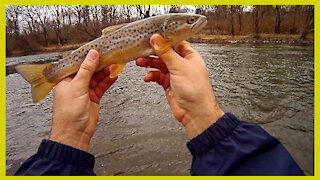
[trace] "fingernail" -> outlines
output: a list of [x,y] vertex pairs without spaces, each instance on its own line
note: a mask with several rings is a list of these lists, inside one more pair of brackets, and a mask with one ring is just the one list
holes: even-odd
[[118,65],[117,64],[113,64],[109,67],[110,69],[110,74],[112,74],[112,72],[113,72],[117,69]]
[[87,56],[88,59],[93,60],[93,61],[97,59],[97,53],[92,50],[90,50]]
[[139,58],[137,59],[136,60],[137,63],[141,61],[142,58]]
[[156,34],[152,36],[150,40],[150,43],[152,47],[157,46],[159,45],[159,41],[162,39],[160,35]]
[[145,76],[145,78],[149,79],[152,75],[151,72],[147,72]]
[[151,46],[153,47],[155,44],[155,40],[154,39],[156,38],[151,38],[150,41]]
[[166,94],[169,96],[172,96],[173,95],[171,89],[170,91],[170,87],[169,86],[166,90]]

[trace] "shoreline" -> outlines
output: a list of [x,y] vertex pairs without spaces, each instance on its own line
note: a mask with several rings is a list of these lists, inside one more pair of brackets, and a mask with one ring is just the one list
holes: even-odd
[[189,40],[190,42],[195,43],[211,43],[209,44],[220,43],[230,44],[241,43],[276,43],[295,44],[293,43],[302,44],[313,44],[314,42],[314,36],[308,35],[305,40],[300,39],[300,35],[296,34],[295,35],[285,34],[259,34],[259,38],[256,38],[252,35],[235,35],[233,38],[232,35],[212,35],[200,34]]
[[[288,34],[259,34],[259,38],[254,38],[253,35],[237,35],[233,37],[230,35],[214,35],[200,34],[193,37],[188,40],[189,42],[194,43],[207,43],[212,44],[216,43],[221,44],[225,44],[248,43],[276,43],[299,44],[314,44],[314,35],[307,35],[305,40],[300,39],[300,35],[296,34],[292,35]],[[44,53],[57,52],[68,52],[76,49],[88,42],[82,43],[69,44],[61,46],[56,45],[47,47],[42,47],[37,51],[24,52],[22,51],[17,51],[6,57],[15,57],[29,55],[35,55]]]

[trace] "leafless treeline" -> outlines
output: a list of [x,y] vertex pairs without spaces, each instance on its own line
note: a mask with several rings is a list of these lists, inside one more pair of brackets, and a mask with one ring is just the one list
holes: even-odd
[[221,34],[236,35],[253,34],[257,39],[261,33],[275,33],[300,34],[301,38],[305,38],[306,34],[313,30],[314,18],[314,6],[291,6],[279,5],[269,6],[219,5],[201,5],[191,6],[169,5],[62,5],[11,5],[6,7],[6,23],[7,55],[18,49],[27,52],[33,52],[37,51],[39,47],[53,45],[61,45],[88,41],[100,36],[102,29],[108,26],[132,21],[156,15],[174,12],[186,12],[202,14],[207,16],[208,20],[208,24],[205,31],[208,34]]

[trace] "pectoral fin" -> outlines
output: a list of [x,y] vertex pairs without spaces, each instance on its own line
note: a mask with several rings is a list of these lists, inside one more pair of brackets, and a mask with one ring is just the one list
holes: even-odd
[[119,63],[121,64],[112,65],[110,70],[110,74],[109,77],[112,78],[113,78],[119,75],[119,74],[123,69],[125,67],[126,63]]
[[156,43],[154,45],[154,50],[159,51],[164,51],[170,48],[171,48],[172,44],[172,42],[168,41],[165,39],[161,37],[158,37],[158,39]]

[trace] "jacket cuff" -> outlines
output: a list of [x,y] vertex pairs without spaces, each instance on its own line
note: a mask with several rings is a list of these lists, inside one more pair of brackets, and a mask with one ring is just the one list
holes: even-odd
[[53,141],[45,139],[41,142],[41,143],[37,153],[38,156],[46,158],[53,160],[60,161],[64,162],[68,164],[72,164],[77,166],[89,168],[93,169],[94,167],[95,159],[93,155],[87,152],[74,148],[70,146]]
[[199,135],[190,140],[187,144],[187,146],[189,150],[193,156],[206,152],[213,148],[219,141],[223,139],[235,129],[240,122],[234,115],[228,112],[229,113],[226,113],[214,123],[203,132]]

